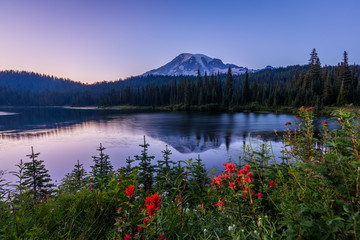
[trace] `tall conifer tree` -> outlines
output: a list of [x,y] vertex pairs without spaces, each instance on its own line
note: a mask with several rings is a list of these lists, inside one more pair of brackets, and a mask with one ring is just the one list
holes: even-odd
[[231,71],[231,68],[229,67],[226,80],[225,94],[224,99],[224,105],[225,107],[229,107],[231,101],[233,97],[233,79]]
[[243,91],[243,103],[245,103],[245,104],[250,102],[250,90],[249,86],[248,71],[245,72],[245,77]]

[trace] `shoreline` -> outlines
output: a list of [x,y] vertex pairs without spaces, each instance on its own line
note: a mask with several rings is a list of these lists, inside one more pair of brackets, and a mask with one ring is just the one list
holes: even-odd
[[[235,113],[241,112],[246,113],[263,113],[286,114],[292,114],[297,115],[299,108],[297,107],[284,106],[274,107],[264,107],[257,105],[236,106],[232,108],[227,110],[221,106],[208,105],[194,106],[175,105],[169,106],[159,106],[157,107],[147,106],[118,105],[116,106],[98,106],[98,109],[107,110],[141,110],[160,111],[179,112],[177,111],[198,112],[212,112]],[[319,116],[331,116],[334,111],[343,110],[357,114],[360,114],[360,106],[345,106],[341,107],[333,106],[327,106],[320,109],[315,109],[315,114]]]

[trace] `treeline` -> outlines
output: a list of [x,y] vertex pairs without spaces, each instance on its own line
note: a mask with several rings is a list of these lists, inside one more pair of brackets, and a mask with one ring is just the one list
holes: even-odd
[[9,71],[0,72],[0,105],[37,105],[110,106],[119,105],[150,106],[154,107],[167,106],[177,109],[222,110],[241,110],[245,106],[261,106],[267,108],[281,106],[299,107],[303,105],[313,105],[316,109],[325,106],[342,106],[346,104],[360,105],[360,99],[356,97],[360,94],[360,66],[355,64],[350,66],[348,62],[348,55],[345,51],[343,59],[337,66],[321,66],[320,59],[315,49],[311,52],[308,65],[299,65],[273,69],[266,69],[255,73],[232,76],[230,67],[227,75],[214,74],[201,76],[199,71],[197,76],[146,76],[134,77],[124,80],[109,82],[101,82],[93,84],[83,84],[49,76],[32,73]]
[[179,81],[172,81],[171,83],[161,85],[151,84],[138,88],[125,87],[117,91],[111,91],[106,94],[107,98],[101,98],[100,105],[121,105],[126,104],[133,105],[158,106],[179,105],[184,108],[188,108],[194,106],[202,106],[206,109],[224,109],[235,110],[245,105],[260,105],[269,107],[276,106],[286,106],[299,107],[303,105],[311,105],[317,107],[325,106],[351,104],[360,105],[360,98],[355,97],[360,93],[359,77],[360,65],[349,66],[347,52],[344,52],[344,56],[343,61],[336,66],[326,66],[322,67],[318,56],[314,48],[310,57],[309,64],[304,66],[292,66],[285,68],[280,68],[273,70],[265,70],[251,74],[246,74],[239,76],[232,76],[230,67],[226,77],[220,74],[202,77],[199,72],[196,80],[184,78]]

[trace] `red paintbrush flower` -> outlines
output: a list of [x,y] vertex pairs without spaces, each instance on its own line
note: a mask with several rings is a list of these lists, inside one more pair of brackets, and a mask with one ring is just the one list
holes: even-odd
[[131,185],[125,190],[125,191],[127,195],[128,198],[130,198],[134,196],[134,191],[135,187]]

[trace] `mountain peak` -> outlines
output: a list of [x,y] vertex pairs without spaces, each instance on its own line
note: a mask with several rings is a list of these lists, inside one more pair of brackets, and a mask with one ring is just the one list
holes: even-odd
[[171,61],[163,66],[159,68],[149,71],[143,74],[144,76],[151,75],[173,75],[177,76],[182,75],[197,75],[198,69],[201,75],[205,75],[205,71],[208,75],[220,73],[220,74],[227,73],[229,67],[233,68],[232,69],[232,74],[236,75],[245,73],[249,69],[232,64],[224,64],[221,60],[216,58],[212,58],[203,54],[181,53]]

